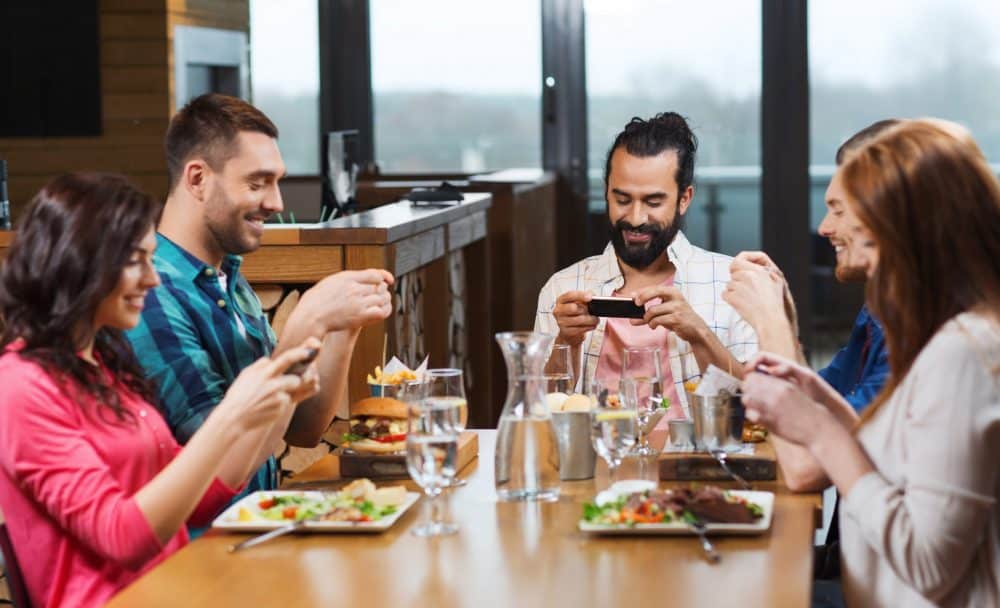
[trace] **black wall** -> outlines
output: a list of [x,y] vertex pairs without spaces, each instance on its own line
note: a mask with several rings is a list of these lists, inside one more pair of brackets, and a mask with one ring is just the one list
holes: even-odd
[[101,134],[101,109],[98,0],[0,0],[0,137],[92,136]]

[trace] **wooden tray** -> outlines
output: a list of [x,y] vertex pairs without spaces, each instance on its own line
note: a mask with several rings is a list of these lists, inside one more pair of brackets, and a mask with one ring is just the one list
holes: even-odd
[[[727,481],[731,479],[710,454],[694,452],[664,452],[658,457],[659,479],[666,481],[707,480],[714,481]],[[738,475],[749,481],[769,481],[777,479],[777,468],[775,452],[769,441],[751,444],[755,447],[754,455],[734,454],[727,456],[727,465]]]
[[[395,479],[404,479],[409,477],[406,469],[405,454],[374,454],[354,453],[339,447],[334,453],[339,457],[340,476],[344,478]],[[478,437],[475,433],[466,431],[461,434],[458,441],[457,467],[456,472],[460,471],[478,456]]]

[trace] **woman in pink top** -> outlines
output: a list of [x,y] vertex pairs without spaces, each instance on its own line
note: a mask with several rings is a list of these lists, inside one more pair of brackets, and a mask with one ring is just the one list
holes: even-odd
[[52,180],[32,201],[0,274],[0,313],[5,325],[0,343],[0,506],[34,606],[97,606],[188,542],[185,522],[204,525],[222,508],[269,453],[282,433],[295,403],[316,391],[315,368],[301,378],[283,372],[320,344],[314,340],[273,360],[261,359],[242,373],[203,426],[181,450],[155,406],[153,386],[145,379],[121,331],[137,325],[147,291],[160,283],[152,261],[159,204],[118,176],[71,174]]

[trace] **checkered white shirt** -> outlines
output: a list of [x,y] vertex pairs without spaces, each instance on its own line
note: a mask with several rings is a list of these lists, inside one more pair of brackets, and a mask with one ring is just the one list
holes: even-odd
[[[755,331],[720,297],[730,278],[729,268],[732,258],[693,246],[679,231],[667,249],[668,258],[675,266],[674,286],[679,289],[690,305],[737,360],[745,361],[759,349]],[[609,243],[601,255],[589,257],[554,274],[543,287],[539,295],[534,331],[555,335],[559,333],[558,325],[552,312],[558,296],[569,291],[580,290],[607,297],[623,287],[624,281],[613,246]],[[700,378],[701,373],[690,344],[676,336],[675,332],[668,332],[667,337],[671,371],[678,395],[686,408],[686,394],[683,387],[685,381]],[[602,317],[596,329],[585,335],[581,357],[586,364],[584,378],[589,379],[594,377],[602,347],[607,320]]]

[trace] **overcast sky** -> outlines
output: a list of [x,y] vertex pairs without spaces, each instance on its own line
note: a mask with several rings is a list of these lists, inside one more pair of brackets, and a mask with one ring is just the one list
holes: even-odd
[[[497,94],[538,94],[541,76],[539,0],[372,0],[373,84],[377,91],[430,89]],[[735,96],[760,93],[760,0],[586,0],[588,87],[590,94],[628,94],[644,74],[682,74],[702,79],[715,89]],[[989,0],[812,0],[809,5],[811,75],[814,81],[861,82],[876,88],[882,83],[903,78],[946,55],[987,57],[1000,65],[1000,43],[991,35],[1000,30],[1000,1]],[[276,89],[292,94],[318,90],[317,0],[251,0],[251,29],[254,87]]]

